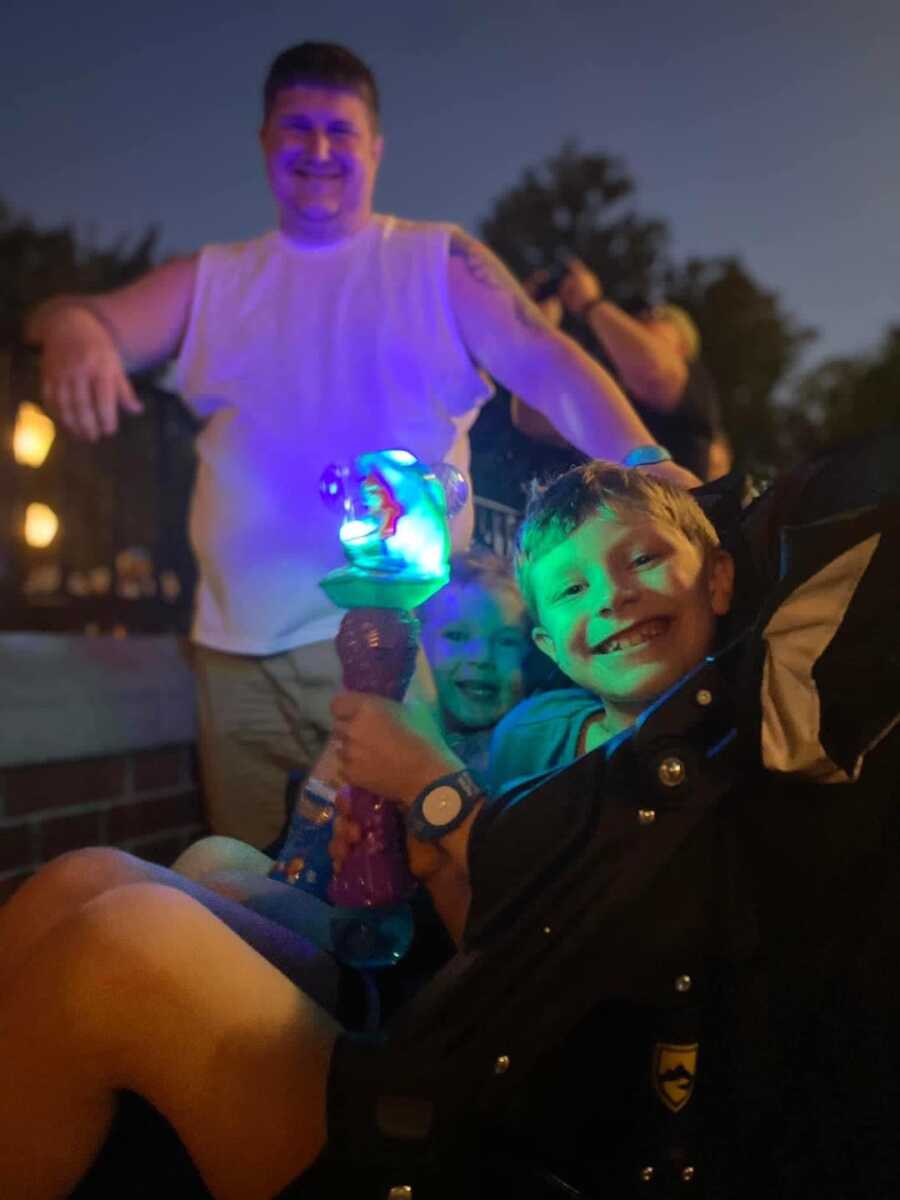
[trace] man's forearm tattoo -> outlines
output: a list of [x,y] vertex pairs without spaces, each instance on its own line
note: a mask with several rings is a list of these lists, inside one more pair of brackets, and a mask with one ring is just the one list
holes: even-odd
[[450,255],[461,260],[469,274],[478,284],[507,295],[512,303],[514,315],[523,326],[533,332],[545,332],[551,327],[532,300],[526,295],[515,281],[491,256],[485,255],[477,244],[458,237],[451,237],[449,251]]

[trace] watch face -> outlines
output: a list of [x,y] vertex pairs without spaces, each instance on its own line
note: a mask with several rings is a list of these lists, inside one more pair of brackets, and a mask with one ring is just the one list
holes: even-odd
[[421,809],[422,816],[428,824],[439,828],[445,826],[456,818],[462,809],[463,801],[458,791],[454,787],[444,784],[436,787],[425,796],[422,802]]

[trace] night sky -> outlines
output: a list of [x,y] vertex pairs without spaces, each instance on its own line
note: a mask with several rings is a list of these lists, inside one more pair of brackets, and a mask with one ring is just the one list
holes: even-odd
[[387,148],[377,196],[378,208],[411,217],[451,219],[474,231],[496,195],[573,136],[583,149],[621,155],[636,178],[640,212],[669,220],[677,256],[739,254],[762,284],[780,290],[787,310],[822,333],[807,361],[873,346],[889,321],[900,321],[900,9],[895,0],[758,0],[754,4],[645,2],[466,0],[446,5],[335,0],[326,5],[268,0],[35,3],[7,9],[0,38],[0,198],[43,226],[73,221],[82,234],[101,242],[157,224],[164,253],[255,234],[273,220],[256,143],[260,85],[271,58],[286,45],[308,38],[343,41],[371,63],[382,85]]

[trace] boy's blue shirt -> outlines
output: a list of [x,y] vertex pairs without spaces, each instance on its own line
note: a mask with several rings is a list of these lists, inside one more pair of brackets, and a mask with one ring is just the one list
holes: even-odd
[[574,761],[578,756],[579,738],[585,719],[603,710],[603,704],[595,694],[581,688],[571,687],[538,694],[527,699],[510,711],[497,725],[491,741],[489,768],[482,778],[489,796],[496,798],[523,780]]

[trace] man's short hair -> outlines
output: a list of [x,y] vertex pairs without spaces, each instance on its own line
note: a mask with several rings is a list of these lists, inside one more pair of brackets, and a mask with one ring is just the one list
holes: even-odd
[[563,473],[545,485],[532,483],[524,520],[519,532],[515,567],[520,589],[531,615],[537,616],[531,576],[535,563],[568,538],[585,522],[605,509],[614,513],[641,512],[678,530],[702,552],[704,560],[719,543],[717,532],[696,501],[687,490],[635,469],[602,460],[594,460]]
[[331,43],[305,42],[286,49],[275,58],[268,72],[263,89],[264,119],[268,118],[278,93],[284,89],[303,84],[353,92],[363,100],[370,112],[374,127],[379,128],[379,96],[376,81],[369,67],[347,48]]

